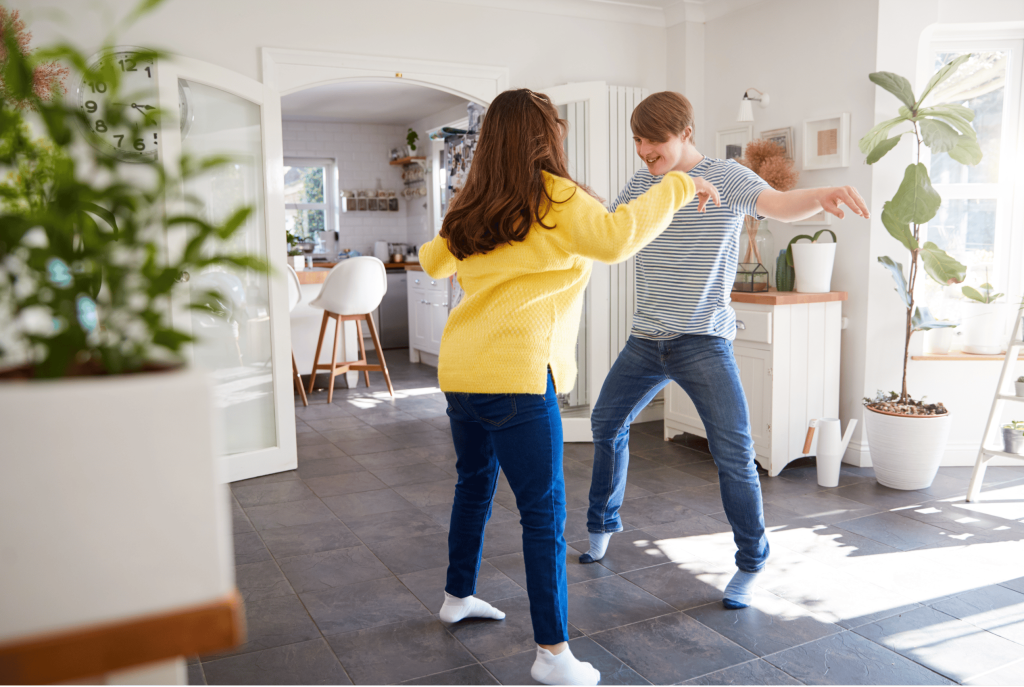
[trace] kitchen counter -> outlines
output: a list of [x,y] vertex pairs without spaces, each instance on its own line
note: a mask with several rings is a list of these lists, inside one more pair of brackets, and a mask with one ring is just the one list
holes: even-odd
[[[323,284],[331,269],[339,263],[323,262],[325,263],[316,263],[312,269],[308,268],[297,273],[300,284]],[[385,263],[386,270],[416,269],[420,269],[418,263],[390,263]]]
[[423,270],[419,263],[405,263],[405,267],[406,271],[423,271]]

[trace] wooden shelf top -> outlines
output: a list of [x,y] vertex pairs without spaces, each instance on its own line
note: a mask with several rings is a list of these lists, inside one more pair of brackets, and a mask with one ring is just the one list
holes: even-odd
[[[324,283],[330,271],[337,263],[331,263],[316,263],[313,269],[308,269],[297,271],[298,280],[300,284],[320,284]],[[419,269],[418,263],[390,263],[384,263],[386,269],[398,269],[407,268],[412,265],[414,269]]]
[[[911,356],[911,360],[920,361],[1002,361],[1005,359],[1005,353],[997,355],[972,354],[958,351],[954,351],[946,354],[933,354],[915,355]],[[1024,354],[1018,355],[1018,360],[1024,360]]]
[[427,160],[425,156],[408,156],[390,161],[390,165],[405,165]]
[[847,300],[848,292],[809,293],[789,292],[779,292],[773,289],[767,292],[751,292],[731,291],[731,301],[738,303],[760,304],[772,306],[830,302]]

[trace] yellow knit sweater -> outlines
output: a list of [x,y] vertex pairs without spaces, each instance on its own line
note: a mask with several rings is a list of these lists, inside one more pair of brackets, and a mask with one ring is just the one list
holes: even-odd
[[420,266],[433,278],[446,278],[456,273],[465,294],[461,303],[451,312],[442,337],[438,371],[440,387],[445,392],[545,394],[548,366],[552,371],[556,391],[568,392],[577,378],[574,351],[584,294],[594,260],[611,264],[630,258],[667,228],[678,209],[694,198],[694,182],[683,172],[671,172],[645,194],[611,213],[598,201],[566,179],[544,173],[550,196],[557,201],[543,220],[552,230],[535,223],[524,241],[503,245],[486,254],[477,254],[460,261],[451,254],[444,239],[439,235],[419,249]]

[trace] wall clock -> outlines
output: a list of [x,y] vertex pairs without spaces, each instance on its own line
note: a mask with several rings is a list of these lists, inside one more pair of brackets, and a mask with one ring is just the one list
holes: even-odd
[[[121,79],[117,103],[110,101],[111,92],[108,84],[83,78],[77,89],[77,105],[85,116],[85,124],[90,142],[104,153],[122,161],[142,163],[155,161],[159,150],[159,127],[153,114],[157,111],[158,97],[156,74],[157,65],[151,54],[133,47],[119,47],[93,55],[88,64],[91,72],[102,66],[119,70]],[[180,125],[183,138],[187,135],[193,119],[190,92],[186,84],[179,81],[178,90]],[[122,112],[122,120],[116,124],[107,118],[108,113],[116,109]]]

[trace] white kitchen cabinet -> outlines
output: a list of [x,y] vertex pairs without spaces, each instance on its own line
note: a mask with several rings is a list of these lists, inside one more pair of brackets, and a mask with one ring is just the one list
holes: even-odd
[[[431,357],[439,356],[441,340],[448,315],[448,279],[432,279],[425,272],[409,269],[409,277],[407,281],[409,314],[409,337],[410,361],[415,362],[431,362]],[[421,357],[421,353],[429,354],[426,358]]]
[[[743,328],[738,328],[734,352],[748,406],[757,462],[774,477],[791,461],[804,455],[803,446],[809,421],[813,419],[838,416],[840,360],[841,302],[846,300],[846,292],[811,294],[770,292],[759,294],[732,293],[733,307]],[[692,402],[677,384],[670,382],[666,395],[664,434],[666,440],[684,432],[707,436]]]

